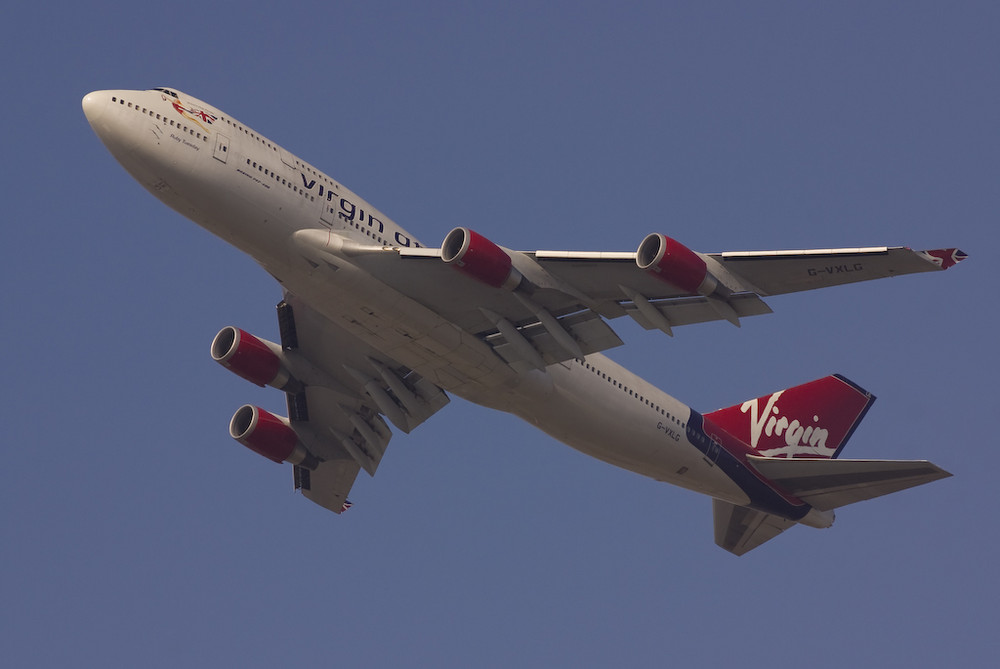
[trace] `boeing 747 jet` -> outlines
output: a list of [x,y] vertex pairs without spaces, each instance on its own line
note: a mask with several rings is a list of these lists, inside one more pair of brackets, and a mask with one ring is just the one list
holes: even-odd
[[698,413],[600,353],[623,343],[608,322],[623,317],[671,336],[674,329],[711,320],[733,323],[771,311],[764,297],[911,273],[946,270],[966,257],[956,248],[920,251],[897,247],[751,252],[699,253],[660,233],[648,234],[633,252],[514,251],[465,226],[453,229],[439,246],[429,247],[342,184],[221,110],[175,89],[105,90],[85,95],[82,105],[88,122],[112,155],[140,184],[167,205],[248,254],[279,282],[284,295],[277,307],[279,342],[271,342],[233,326],[223,328],[211,344],[212,359],[254,384],[272,386],[287,394],[287,418],[247,404],[236,411],[228,427],[232,438],[268,459],[292,464],[294,486],[309,500],[339,514],[349,505],[348,495],[360,470],[374,476],[395,429],[408,434],[449,402],[449,394],[520,417],[563,443],[610,464],[712,497],[716,543],[739,556],[797,524],[824,529],[833,523],[835,508],[950,476],[927,461],[846,460],[838,457],[875,397],[843,376],[833,375],[709,413]]

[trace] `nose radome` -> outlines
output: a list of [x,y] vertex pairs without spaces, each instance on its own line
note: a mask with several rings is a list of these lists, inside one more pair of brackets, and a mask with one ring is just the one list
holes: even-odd
[[104,111],[107,101],[107,96],[102,92],[98,91],[87,94],[82,101],[82,107],[85,115],[90,125],[96,129],[95,125],[99,120]]

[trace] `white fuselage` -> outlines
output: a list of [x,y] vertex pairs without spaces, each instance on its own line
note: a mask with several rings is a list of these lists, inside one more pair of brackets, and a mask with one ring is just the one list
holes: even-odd
[[320,273],[294,234],[307,229],[372,245],[418,247],[418,240],[344,186],[222,112],[196,99],[160,89],[148,91],[103,91],[87,95],[83,105],[89,121],[116,159],[146,188],[163,202],[253,257],[284,286],[337,325],[446,390],[478,404],[513,413],[570,446],[608,463],[740,505],[748,503],[748,495],[688,438],[688,423],[694,414],[691,409],[599,353],[525,374],[515,372],[484,342],[342,258],[341,271]]

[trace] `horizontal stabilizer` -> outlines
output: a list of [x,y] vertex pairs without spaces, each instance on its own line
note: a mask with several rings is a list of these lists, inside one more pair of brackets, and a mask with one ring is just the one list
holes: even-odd
[[713,504],[715,543],[726,550],[740,556],[773,538],[797,522],[763,512],[715,499]]
[[756,456],[748,456],[748,460],[759,472],[788,493],[793,495],[822,511],[831,510],[853,503],[870,499],[951,476],[948,472],[927,461],[849,460],[767,458]]

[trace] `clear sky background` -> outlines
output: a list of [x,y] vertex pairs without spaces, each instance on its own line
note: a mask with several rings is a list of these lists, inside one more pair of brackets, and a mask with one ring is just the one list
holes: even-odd
[[[0,32],[5,96],[2,273],[3,465],[0,469],[0,652],[7,667],[358,666],[366,667],[849,666],[993,666],[997,655],[997,296],[1000,14],[995,2],[363,3],[362,2],[15,3],[6,9]],[[710,500],[591,460],[518,421],[457,400],[411,435],[396,435],[376,478],[359,477],[350,512],[338,518],[292,493],[291,472],[235,444],[226,433],[231,412],[247,401],[281,412],[283,395],[249,385],[211,362],[208,343],[219,328],[231,323],[275,340],[278,285],[249,259],[156,201],[113,160],[86,123],[79,100],[92,89],[172,86],[210,102],[341,180],[431,246],[455,226],[470,226],[510,248],[632,251],[647,233],[660,230],[701,251],[884,245],[963,248],[971,259],[950,271],[770,299],[775,314],[748,320],[739,331],[724,322],[679,329],[674,339],[615,321],[626,345],[610,355],[698,410],[708,411],[837,371],[880,396],[844,454],[856,458],[930,459],[956,474],[952,479],[841,510],[829,531],[798,527],[739,559],[713,545]]]

